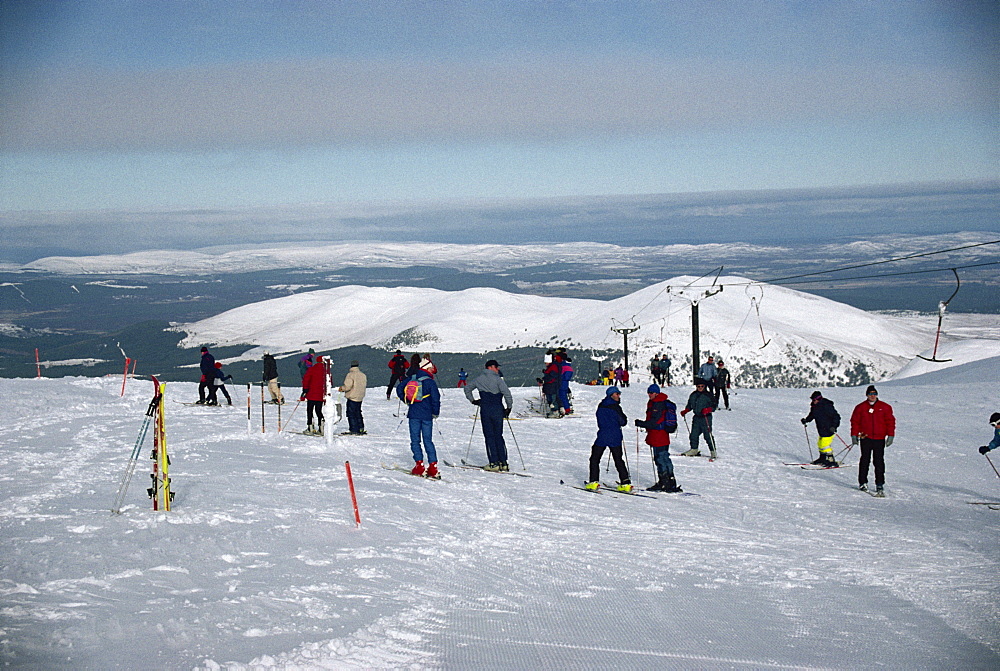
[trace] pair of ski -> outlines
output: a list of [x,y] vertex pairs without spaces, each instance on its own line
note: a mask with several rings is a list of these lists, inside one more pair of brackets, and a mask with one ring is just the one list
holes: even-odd
[[381,466],[383,469],[402,472],[415,477],[423,478],[421,479],[443,481],[440,475],[432,477],[423,474],[417,475],[412,473],[412,469],[405,468],[396,464],[388,465],[383,462]]
[[991,510],[1000,510],[1000,501],[970,501],[966,504],[973,505],[980,505],[988,507]]
[[445,466],[455,468],[461,468],[469,470],[478,470],[490,473],[495,473],[528,478],[532,476],[526,473],[511,471],[487,471],[484,466],[469,463],[464,459],[462,459],[460,464],[454,464],[443,459],[442,462]]
[[810,462],[809,463],[791,462],[783,462],[783,465],[790,466],[798,466],[804,470],[832,470],[844,467],[846,465],[840,462],[835,466],[817,465]]
[[[595,494],[601,494],[605,493],[618,494],[643,498],[656,499],[659,497],[644,493],[637,492],[633,490],[628,492],[618,490],[616,485],[610,485],[602,482],[598,490],[588,489],[585,487],[574,485],[569,485],[570,487]],[[673,494],[681,496],[700,496],[699,494],[688,492],[665,492],[668,494]],[[566,484],[564,481],[560,480],[560,484]]]

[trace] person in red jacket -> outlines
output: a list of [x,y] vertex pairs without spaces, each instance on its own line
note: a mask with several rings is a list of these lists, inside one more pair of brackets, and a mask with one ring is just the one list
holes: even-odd
[[860,491],[868,491],[868,474],[870,460],[874,465],[876,491],[875,496],[884,497],[884,449],[892,444],[895,434],[896,424],[892,409],[890,405],[878,399],[878,391],[871,385],[866,390],[867,400],[859,404],[855,407],[851,417],[851,427],[852,445],[860,444],[861,453],[858,478]]
[[[300,401],[307,400],[307,429],[302,433],[323,436],[324,424],[323,406],[326,394],[328,374],[324,357],[316,356],[315,363],[307,369],[302,381],[303,387]],[[313,416],[315,412],[317,418],[315,429],[313,423]]]
[[635,419],[635,426],[646,429],[646,442],[651,448],[657,471],[657,482],[646,491],[661,491],[671,493],[679,493],[683,491],[677,484],[669,451],[670,433],[676,430],[677,425],[675,404],[669,400],[667,396],[655,382],[647,388],[648,399],[645,420]]
[[390,395],[394,393],[398,382],[406,376],[407,370],[410,364],[400,350],[396,350],[395,354],[388,362],[387,366],[392,371],[390,380],[386,390],[387,401],[390,400]]

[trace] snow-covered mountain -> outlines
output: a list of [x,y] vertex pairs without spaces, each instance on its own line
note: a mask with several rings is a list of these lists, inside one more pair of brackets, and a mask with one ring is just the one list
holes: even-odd
[[[629,337],[632,368],[641,368],[652,355],[666,351],[676,365],[691,361],[691,303],[699,303],[701,351],[724,359],[740,386],[794,386],[855,384],[888,378],[933,344],[935,322],[926,318],[870,313],[811,294],[776,286],[759,284],[738,276],[723,276],[716,280],[679,276],[610,301],[541,297],[481,288],[450,292],[424,288],[390,288],[347,286],[296,294],[239,307],[199,322],[176,327],[188,334],[181,346],[252,344],[242,358],[258,358],[265,349],[278,353],[296,352],[311,346],[321,351],[365,343],[374,347],[439,352],[482,352],[506,348],[564,346],[577,350],[610,351],[622,348],[622,337],[612,329],[617,326],[641,327]],[[990,349],[982,357],[997,355]]]

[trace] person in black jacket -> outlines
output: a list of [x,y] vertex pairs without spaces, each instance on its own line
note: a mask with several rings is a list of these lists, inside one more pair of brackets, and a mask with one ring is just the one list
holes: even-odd
[[717,408],[719,406],[720,394],[722,397],[727,411],[731,410],[729,402],[729,395],[728,391],[731,385],[731,376],[723,361],[719,359],[717,366],[714,382],[714,399]]
[[200,365],[201,377],[198,389],[199,397],[197,404],[205,404],[209,395],[214,396],[214,393],[209,394],[214,390],[215,369],[215,361],[214,357],[204,345],[201,349],[201,361]]
[[817,443],[819,458],[812,462],[814,465],[831,466],[838,466],[833,453],[832,442],[840,423],[840,415],[836,410],[832,401],[823,397],[820,391],[814,391],[811,396],[811,408],[809,414],[800,420],[803,425],[815,420],[819,437]]
[[284,404],[284,399],[280,389],[280,385],[278,379],[278,372],[275,357],[266,351],[263,356],[263,381],[267,386],[271,396],[271,403],[276,404]]

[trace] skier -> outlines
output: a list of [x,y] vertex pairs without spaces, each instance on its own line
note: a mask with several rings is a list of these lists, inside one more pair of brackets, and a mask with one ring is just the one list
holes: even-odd
[[594,490],[599,489],[600,462],[605,450],[609,448],[619,476],[617,490],[624,492],[632,492],[632,487],[628,470],[623,457],[623,442],[622,427],[627,424],[627,418],[620,405],[621,392],[617,387],[611,386],[606,389],[605,398],[599,403],[596,413],[598,432],[592,448],[589,463],[589,480],[585,485],[585,489]]
[[366,435],[362,411],[362,403],[366,393],[367,377],[360,369],[358,360],[350,361],[350,367],[343,383],[338,390],[346,395],[346,413],[348,421],[348,435]]
[[671,361],[666,354],[663,354],[658,364],[658,366],[660,373],[660,385],[671,386],[671,380],[670,371]]
[[981,446],[979,449],[979,453],[984,455],[1000,446],[1000,412],[995,412],[990,417],[989,424],[995,428],[993,440],[987,445]]
[[300,378],[304,378],[309,369],[311,368],[314,362],[314,358],[315,352],[313,348],[309,348],[308,353],[307,353],[301,357],[297,365],[300,373]]
[[803,425],[815,419],[818,435],[817,446],[820,456],[811,464],[821,466],[834,467],[838,466],[833,453],[832,442],[840,423],[841,418],[832,401],[823,397],[820,391],[814,391],[810,397],[811,401],[811,406],[809,414],[800,420]]
[[626,386],[624,378],[624,371],[623,366],[619,364],[614,370],[613,374],[614,376],[615,385],[619,387]]
[[686,456],[700,456],[698,437],[703,434],[710,449],[710,455],[713,460],[717,458],[716,446],[712,432],[712,419],[711,414],[716,408],[713,394],[706,389],[707,381],[699,377],[694,380],[696,389],[690,395],[685,408],[681,411],[682,417],[690,412],[694,412],[690,436],[690,449],[682,454]]
[[458,382],[457,387],[460,388],[467,386],[467,381],[468,373],[463,369],[465,368],[460,368],[458,375]]
[[420,368],[426,371],[431,377],[435,377],[438,371],[436,366],[431,359],[431,355],[427,353],[423,355],[423,356],[420,362]]
[[[309,435],[324,436],[324,423],[323,406],[326,394],[328,376],[323,356],[315,356],[315,363],[307,369],[302,381],[302,392],[299,401],[307,401],[307,428],[303,433]],[[313,418],[314,412],[317,418],[315,428]]]
[[714,394],[714,380],[717,372],[717,368],[713,356],[709,356],[706,362],[700,366],[698,376],[704,381],[709,392]]
[[200,367],[201,377],[198,389],[199,397],[197,404],[205,404],[208,396],[211,396],[215,377],[215,360],[213,355],[209,353],[208,347],[203,346],[201,349],[201,358]]
[[569,382],[573,379],[574,371],[572,364],[572,360],[564,350],[560,354],[561,360],[560,375],[559,398],[565,415],[572,414],[573,410],[570,400],[570,393]]
[[716,407],[719,406],[720,393],[724,400],[726,411],[731,410],[729,402],[729,395],[728,391],[731,386],[731,376],[723,361],[718,360],[716,374],[714,380],[714,385],[715,389],[714,396]]
[[[420,354],[414,354],[409,364],[410,375],[400,380],[396,387],[396,395],[408,405],[407,413],[411,450],[415,464],[410,474],[432,478],[439,478],[436,452],[432,437],[433,431],[433,420],[437,418],[440,412],[440,392],[434,379],[425,371],[420,368]],[[424,465],[424,452],[428,463],[426,471]],[[423,442],[423,451],[421,447],[421,438]]]
[[[406,359],[402,354],[400,350],[396,350],[395,354],[390,360],[387,365],[392,372],[390,380],[386,390],[386,395],[387,401],[390,400],[391,394],[396,388],[397,384],[406,374],[409,364]],[[419,354],[417,357],[419,368]]]
[[547,417],[561,417],[560,410],[557,398],[561,381],[561,369],[562,359],[560,355],[550,352],[546,356],[546,368],[544,369],[542,381],[542,391],[545,398],[547,409]]
[[267,386],[271,396],[271,403],[280,405],[284,403],[284,399],[280,389],[276,360],[269,352],[265,352],[263,356],[263,381]]
[[662,491],[672,493],[679,493],[684,491],[677,485],[669,450],[670,433],[676,430],[676,407],[655,382],[648,387],[647,392],[649,399],[647,403],[645,420],[635,419],[635,426],[646,429],[645,441],[651,448],[657,470],[657,482],[647,489],[647,491]]
[[628,369],[624,369],[622,376],[622,383],[626,389],[630,386],[630,374]]
[[[489,471],[508,471],[507,452],[503,432],[503,420],[510,415],[513,404],[511,392],[500,374],[500,364],[492,359],[486,362],[484,371],[469,385],[463,390],[467,398],[473,405],[478,405],[487,455],[488,465],[483,468]],[[479,390],[479,399],[474,398],[473,390]]]
[[218,405],[217,393],[220,389],[227,400],[228,405],[232,406],[232,399],[225,386],[225,382],[232,379],[232,375],[225,375],[222,369],[223,364],[217,361],[214,365],[215,369],[213,377],[212,387],[209,392],[209,399],[205,405]]
[[659,363],[659,355],[655,355],[651,358],[649,368],[654,384],[661,385],[663,384]]
[[893,443],[895,431],[895,418],[890,405],[878,399],[878,393],[874,385],[869,385],[866,391],[867,399],[855,407],[851,419],[852,446],[860,443],[861,452],[858,479],[860,491],[868,491],[867,481],[870,461],[874,464],[876,491],[875,496],[884,497],[884,449]]

